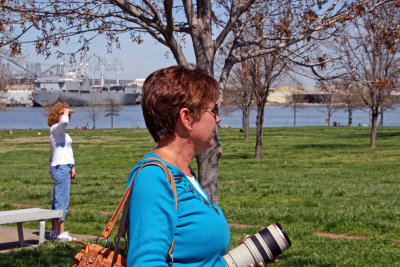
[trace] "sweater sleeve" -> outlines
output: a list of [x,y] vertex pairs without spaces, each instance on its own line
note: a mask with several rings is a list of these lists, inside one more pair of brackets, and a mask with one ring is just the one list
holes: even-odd
[[69,123],[69,117],[64,115],[63,115],[58,123],[53,125],[51,128],[51,132],[55,135],[57,135],[67,128]]
[[[127,266],[168,266],[166,260],[167,254],[172,242],[174,235],[177,217],[174,194],[163,170],[157,166],[145,166],[138,174],[135,179],[131,199],[128,218],[128,239],[129,245]],[[130,183],[131,177],[128,182]]]

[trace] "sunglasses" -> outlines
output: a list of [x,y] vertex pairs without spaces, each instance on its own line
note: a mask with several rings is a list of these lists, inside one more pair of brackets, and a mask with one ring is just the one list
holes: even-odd
[[215,120],[218,115],[219,117],[219,112],[218,105],[213,106],[215,107],[203,107],[200,109],[206,109],[206,111],[208,111],[214,116]]

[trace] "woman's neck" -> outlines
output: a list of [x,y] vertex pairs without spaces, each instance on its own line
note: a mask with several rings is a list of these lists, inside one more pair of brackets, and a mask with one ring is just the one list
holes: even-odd
[[163,145],[159,144],[153,151],[155,154],[165,161],[173,165],[182,171],[185,175],[190,176],[192,175],[190,171],[190,167],[189,166],[193,157],[190,152],[190,151],[183,148],[179,146],[174,146],[173,144]]

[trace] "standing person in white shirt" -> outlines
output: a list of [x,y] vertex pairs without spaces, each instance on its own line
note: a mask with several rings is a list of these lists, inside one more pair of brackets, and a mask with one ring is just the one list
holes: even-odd
[[66,214],[68,210],[70,198],[70,179],[75,179],[76,175],[74,164],[75,164],[72,148],[72,139],[65,131],[69,123],[71,115],[74,111],[65,103],[58,103],[51,108],[48,117],[48,125],[50,127],[50,142],[51,148],[50,171],[54,184],[52,206],[53,210],[63,209],[63,216],[59,219],[52,219],[52,231],[49,238],[57,238],[61,241],[68,241],[75,240],[64,229],[64,223]]

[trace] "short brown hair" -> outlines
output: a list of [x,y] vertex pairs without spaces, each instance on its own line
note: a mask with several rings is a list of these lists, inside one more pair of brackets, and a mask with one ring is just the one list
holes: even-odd
[[48,116],[48,126],[50,127],[55,124],[59,122],[59,118],[60,112],[66,108],[69,108],[69,105],[65,103],[56,103],[50,110]]
[[143,94],[141,105],[145,122],[147,127],[155,141],[157,142],[173,135],[180,110],[183,108],[188,108],[192,114],[194,122],[200,119],[202,107],[206,107],[209,103],[217,101],[219,93],[218,88],[218,82],[204,71],[197,69],[191,69],[185,66],[179,65],[158,70],[149,75],[144,82],[142,90]]

